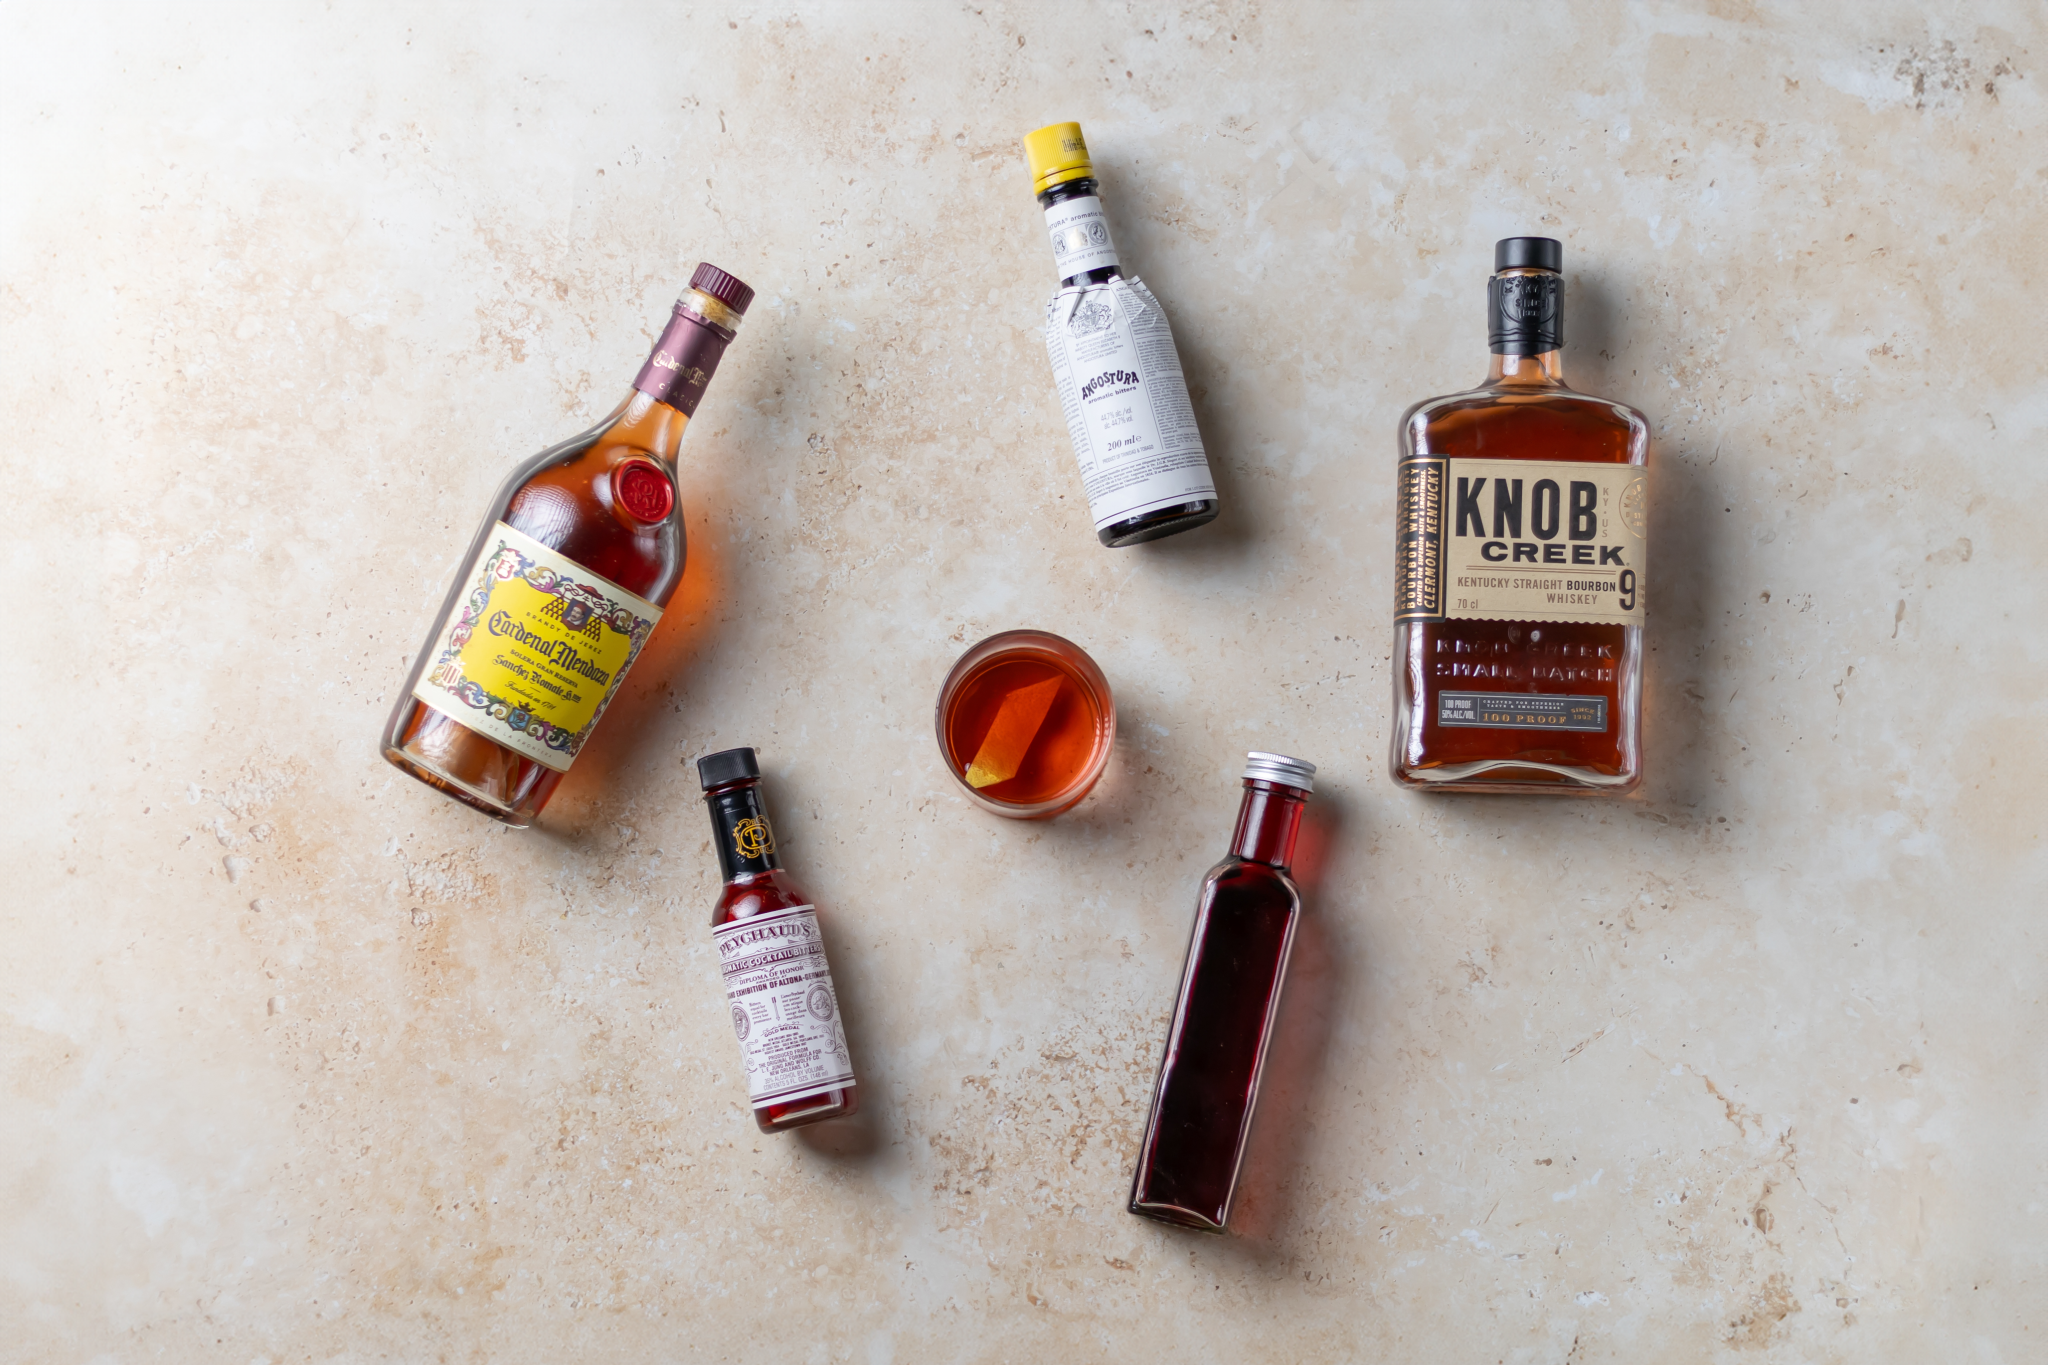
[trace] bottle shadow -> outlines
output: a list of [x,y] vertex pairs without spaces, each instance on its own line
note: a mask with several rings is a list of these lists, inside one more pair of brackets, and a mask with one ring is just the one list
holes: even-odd
[[833,921],[838,917],[829,906],[820,916],[820,929],[833,977],[839,1011],[853,1065],[859,1107],[852,1116],[824,1121],[794,1130],[794,1136],[807,1149],[819,1156],[848,1165],[867,1165],[884,1149],[887,1129],[884,1080],[875,1063],[887,1053],[873,1036],[864,1005],[866,990],[844,990],[845,983],[862,980],[867,974],[849,969],[860,965]]
[[[1232,329],[1242,326],[1242,319],[1213,305],[1213,292],[1192,287],[1169,267],[1169,244],[1150,220],[1122,213],[1119,204],[1142,193],[1150,175],[1115,155],[1096,158],[1097,173],[1105,186],[1104,211],[1115,239],[1133,263],[1126,272],[1145,280],[1165,310],[1215,487],[1220,512],[1216,520],[1192,530],[1130,548],[1148,558],[1170,563],[1198,559],[1199,567],[1212,570],[1220,563],[1241,564],[1257,551],[1260,518],[1227,453],[1246,448],[1255,440],[1218,397],[1228,384]],[[1141,263],[1156,262],[1149,278]]]
[[1648,593],[1645,600],[1643,728],[1645,783],[1637,798],[1651,809],[1666,808],[1662,818],[1690,824],[1712,817],[1717,781],[1708,744],[1708,696],[1722,686],[1713,666],[1709,614],[1725,568],[1741,553],[1727,542],[1732,528],[1725,479],[1719,475],[1719,448],[1703,462],[1682,453],[1681,443],[1658,438],[1663,420],[1654,405],[1670,392],[1654,357],[1634,343],[1629,291],[1641,285],[1596,268],[1568,271],[1566,303],[1567,381],[1576,389],[1638,407],[1649,418],[1652,436],[1648,467],[1650,504]]

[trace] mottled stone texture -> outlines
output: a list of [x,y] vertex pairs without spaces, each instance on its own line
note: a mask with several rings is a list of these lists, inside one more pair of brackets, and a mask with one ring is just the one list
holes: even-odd
[[[1715,4],[536,6],[7,4],[0,17],[0,400],[5,412],[9,824],[0,842],[0,1361],[827,1361],[2032,1362],[2048,1351],[2042,677],[2048,597],[2040,281],[2048,267],[2048,18],[2038,4]],[[1517,231],[1566,241],[1571,373],[1655,423],[1646,789],[1629,800],[1423,799],[1386,779],[1393,433],[1404,405],[1479,378],[1491,241]],[[761,291],[685,445],[689,580],[542,829],[507,833],[387,769],[373,742],[482,505],[510,465],[611,407],[700,257]],[[1239,1235],[1210,1241],[1133,1220],[1121,1204],[1200,872],[1223,850],[1247,747],[1319,762],[1307,916]],[[1085,122],[1122,249],[1171,310],[1228,511],[1203,532],[1119,553],[1094,544],[1038,333],[1052,266],[1017,140],[1063,117]],[[822,904],[869,1107],[855,1131],[764,1139],[751,1124],[707,940],[716,873],[689,760],[736,743],[760,747],[790,867]],[[965,643],[1022,624],[1083,642],[1117,689],[1122,733],[1102,788],[1065,819],[1023,827],[972,810],[938,765],[929,707]]]

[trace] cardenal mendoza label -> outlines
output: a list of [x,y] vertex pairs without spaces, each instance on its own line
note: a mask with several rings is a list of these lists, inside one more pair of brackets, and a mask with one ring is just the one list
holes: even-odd
[[1097,530],[1167,506],[1214,498],[1215,489],[1167,318],[1158,302],[1135,276],[1061,290],[1048,304],[1046,338],[1052,367]]
[[468,589],[433,649],[414,694],[418,700],[476,732],[556,771],[566,772],[657,623],[661,609],[500,521],[485,540],[483,554],[468,570]]

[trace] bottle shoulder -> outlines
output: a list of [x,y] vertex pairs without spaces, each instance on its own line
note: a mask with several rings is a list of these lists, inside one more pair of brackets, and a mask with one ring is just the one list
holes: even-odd
[[813,904],[783,869],[775,868],[767,872],[745,874],[724,885],[714,908],[712,923],[716,927],[774,912]]
[[1299,907],[1301,900],[1299,889],[1286,869],[1244,859],[1233,854],[1226,857],[1211,869],[1205,878],[1205,902],[1216,908],[1235,906],[1247,908],[1283,904]]
[[[636,414],[630,397],[601,422],[523,462],[501,486],[482,531],[500,520],[620,587],[659,606],[664,606],[679,581],[684,554],[684,533],[680,504],[674,493],[671,432],[649,433],[647,414]],[[669,513],[661,522],[643,523],[623,511],[614,496],[613,475],[627,461],[652,461],[670,482]],[[681,415],[658,403],[651,407],[679,419]]]
[[1399,435],[1401,455],[1645,464],[1651,431],[1646,416],[1628,405],[1558,385],[1494,384],[1422,400],[1403,413]]

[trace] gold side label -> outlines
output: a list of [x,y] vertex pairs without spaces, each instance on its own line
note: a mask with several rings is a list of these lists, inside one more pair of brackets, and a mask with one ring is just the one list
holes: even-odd
[[1395,621],[1443,619],[1443,500],[1446,459],[1410,456],[1399,464],[1396,521]]
[[418,699],[457,722],[557,771],[567,770],[658,621],[660,609],[500,521],[486,539],[483,553],[470,572],[470,589],[453,614],[414,693]]
[[1632,465],[1414,456],[1401,461],[1397,508],[1396,621],[1480,619],[1641,625],[1644,618],[1647,513],[1645,469]]

